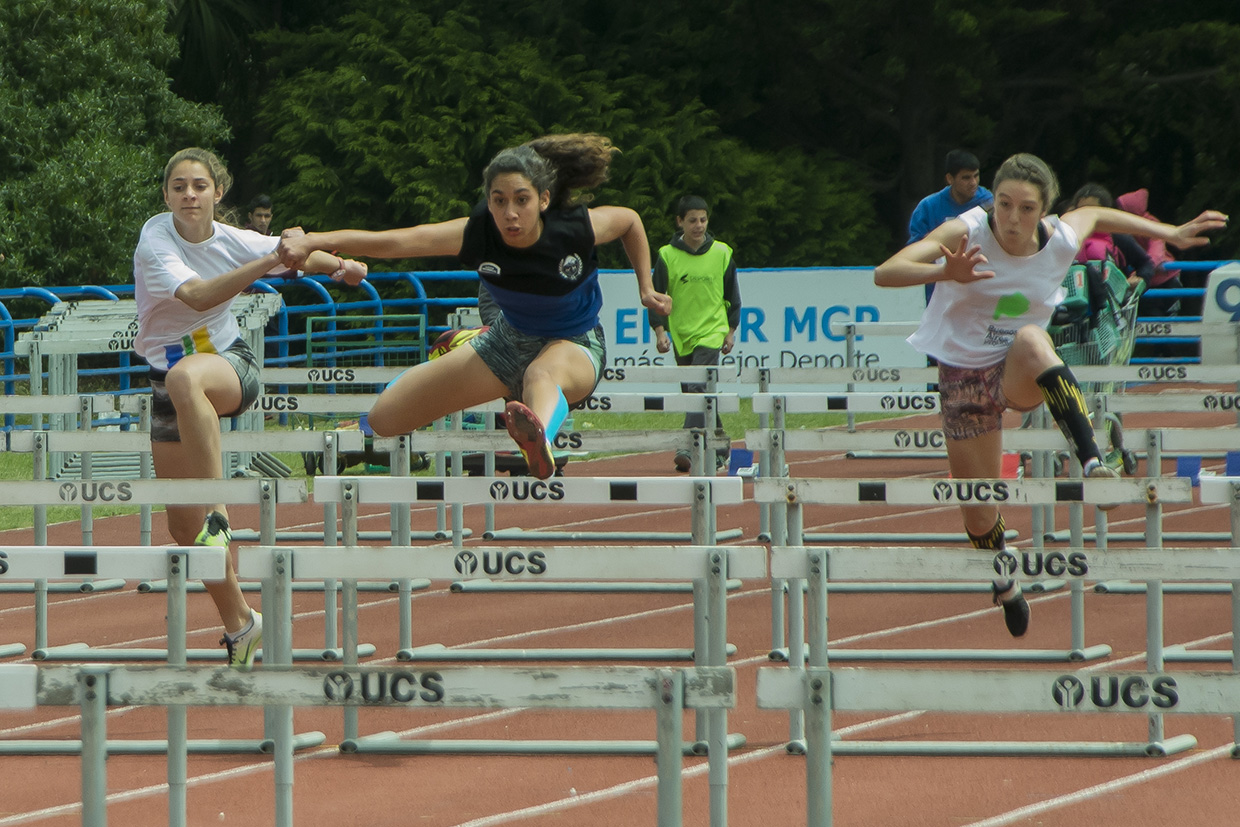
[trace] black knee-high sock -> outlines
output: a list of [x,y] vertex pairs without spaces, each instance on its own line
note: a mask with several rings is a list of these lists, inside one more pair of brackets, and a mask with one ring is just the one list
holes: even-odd
[[[1006,548],[1005,533],[1005,525],[1002,515],[1000,514],[991,530],[983,535],[975,535],[965,529],[973,548],[999,551]],[[1005,578],[996,578],[993,582],[997,593],[1003,601],[1011,600],[1021,593],[1020,584],[1013,579]]]
[[1006,548],[1005,541],[1005,526],[1003,518],[1000,514],[991,530],[983,535],[975,535],[965,530],[974,548],[992,550],[1002,550]]
[[1072,446],[1075,454],[1083,467],[1091,459],[1102,459],[1079,383],[1066,365],[1059,365],[1043,372],[1036,380],[1050,413]]

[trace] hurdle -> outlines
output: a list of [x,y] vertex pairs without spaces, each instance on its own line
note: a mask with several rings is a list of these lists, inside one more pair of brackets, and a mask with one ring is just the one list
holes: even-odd
[[[518,548],[486,547],[463,550],[453,548],[301,547],[278,546],[241,548],[239,568],[242,576],[259,578],[279,589],[296,578],[337,577],[347,582],[360,576],[449,578],[479,573],[492,561],[503,561],[499,567],[508,578],[532,582],[550,578],[568,580],[650,577],[671,581],[691,580],[703,582],[710,621],[700,642],[696,663],[707,666],[726,666],[726,598],[723,585],[730,573],[739,577],[766,577],[766,551],[764,547],[650,546],[627,549],[618,556],[616,547],[547,547],[528,554]],[[346,719],[341,751],[394,754],[453,753],[505,754],[648,754],[653,746],[647,742],[549,741],[401,741],[388,733],[359,737],[356,716]],[[433,646],[427,654],[418,649],[400,659],[438,662],[496,660],[547,660],[586,659],[615,653],[596,650],[450,650]],[[743,745],[743,736],[726,736],[726,721],[717,722],[718,730],[707,720],[705,737],[684,747],[687,754],[701,754],[705,751]],[[649,650],[641,659],[652,660],[662,657],[659,650]],[[271,623],[288,624],[291,618],[277,616]]]
[[[260,520],[267,537],[274,537],[276,502],[306,502],[307,494],[304,482],[291,480],[261,480],[248,478],[223,480],[167,479],[148,479],[91,481],[0,481],[0,498],[10,505],[35,505],[55,502],[76,505],[104,502],[129,505],[150,504],[209,504],[223,502],[234,504],[257,504],[260,508]],[[48,642],[47,580],[35,577],[35,647],[31,656],[37,660],[105,661],[162,660],[169,656],[166,649],[96,649],[83,642],[51,646]],[[222,660],[226,653],[217,649],[193,649],[188,656],[196,659]],[[298,651],[298,658],[323,660],[325,656],[321,650]]]
[[[808,827],[832,827],[832,755],[860,754],[849,741],[832,741],[830,711],[895,711],[922,710],[975,714],[983,712],[1003,713],[1120,714],[1147,714],[1150,706],[1186,714],[1235,715],[1240,708],[1240,675],[1211,673],[1127,673],[1107,679],[1083,673],[1055,673],[987,671],[953,672],[926,670],[828,669],[815,667],[801,675],[777,668],[762,668],[758,673],[757,696],[759,708],[802,710],[809,721],[806,756],[807,822]],[[1068,743],[1048,755],[1076,756],[1083,754]],[[1136,754],[1161,755],[1165,744],[1156,750]],[[972,750],[948,754],[975,755]],[[1100,755],[1129,754],[1104,751]],[[888,754],[925,754],[913,752]]]
[[[678,827],[683,823],[682,757],[679,747],[684,709],[725,710],[735,706],[735,672],[729,668],[572,667],[557,669],[456,668],[416,673],[401,668],[311,669],[268,668],[245,674],[203,667],[40,666],[34,675],[26,665],[0,665],[0,685],[13,686],[16,699],[31,705],[81,706],[83,719],[82,794],[84,827],[101,827],[106,824],[106,707],[132,705],[173,707],[279,705],[293,707],[495,709],[651,710],[656,717],[659,826]],[[281,733],[274,751],[275,827],[290,827],[293,823],[293,760],[291,739]],[[718,810],[713,789],[711,825],[726,825],[726,786]],[[185,824],[184,799],[175,811],[170,807],[176,827]],[[712,758],[727,767],[724,757]]]
[[[1147,672],[1105,677],[1081,673],[859,669],[829,669],[826,620],[827,576],[882,578],[945,571],[958,578],[1013,571],[1020,565],[1011,551],[992,555],[976,549],[961,553],[928,549],[829,549],[784,548],[772,550],[772,575],[807,575],[812,596],[811,665],[805,670],[760,668],[756,696],[760,708],[787,709],[806,718],[807,824],[816,827],[831,826],[831,767],[833,755],[932,755],[1167,756],[1194,748],[1197,742],[1193,735],[1164,738],[1162,717],[1165,712],[1237,716],[1240,711],[1240,676],[1233,666],[1240,663],[1240,600],[1232,599],[1233,673],[1165,673],[1160,601],[1147,602]],[[895,711],[928,710],[975,714],[981,712],[1134,713],[1148,715],[1149,737],[1146,742],[904,742],[858,742],[831,740],[830,711]],[[1224,549],[1152,549],[1116,551],[1081,548],[1066,551],[1067,560],[1076,554],[1070,577],[1105,576],[1112,572],[1154,578],[1169,577],[1230,581],[1240,595],[1240,547]],[[1234,730],[1233,757],[1240,757],[1240,726]]]
[[[955,504],[987,498],[1008,505],[1139,503],[1146,505],[1147,536],[1154,545],[1161,545],[1161,507],[1164,502],[1192,502],[1190,481],[1180,478],[1152,478],[1148,479],[1066,480],[977,480],[939,479],[911,480],[836,480],[792,479],[755,481],[754,500],[785,504],[788,510],[788,545],[801,545],[802,506],[806,504],[848,504],[881,503],[893,505]],[[1044,571],[1053,576],[1069,579],[1072,616],[1070,648],[1062,650],[1009,649],[956,651],[930,650],[893,651],[836,649],[832,652],[835,659],[892,660],[1077,661],[1104,657],[1112,651],[1105,645],[1085,646],[1084,592],[1081,580],[1068,578],[1067,565],[1050,572],[1044,564],[1041,570],[1022,569],[1030,578]],[[789,589],[789,661],[798,664],[804,662],[802,588]],[[949,554],[964,554],[963,550],[944,550]],[[977,578],[988,582],[992,576]],[[782,653],[772,652],[777,660]]]
[[[508,502],[535,505],[611,504],[626,505],[647,503],[691,505],[692,538],[699,546],[716,542],[715,506],[722,503],[735,504],[743,501],[743,484],[739,478],[676,478],[660,477],[613,480],[598,478],[557,478],[546,481],[517,479],[512,481],[478,478],[320,477],[316,483],[315,501],[341,503],[346,546],[357,545],[357,507],[364,504],[453,503],[458,505]],[[399,634],[401,660],[420,657],[412,642],[412,617],[410,600],[401,600]],[[615,658],[620,652],[612,651],[606,656]],[[651,653],[642,651],[643,659]]]
[[[72,580],[95,576],[129,579],[166,577],[170,585],[167,592],[168,663],[175,667],[184,667],[187,659],[186,583],[188,579],[223,580],[225,567],[223,549],[202,547],[115,547],[71,546],[51,547],[7,547],[3,553],[4,572],[0,572],[5,579]],[[169,754],[170,786],[173,795],[184,795],[184,756],[188,751],[197,754],[258,753],[271,752],[273,745],[270,738],[251,740],[188,739],[184,707],[168,712],[168,738],[164,740],[103,740],[94,747],[108,754]],[[84,724],[81,740],[44,740],[16,739],[0,740],[0,755],[52,755],[85,754],[88,731]],[[293,737],[296,748],[317,746],[326,739],[322,732],[312,732]],[[175,761],[178,754],[182,757],[178,766]]]

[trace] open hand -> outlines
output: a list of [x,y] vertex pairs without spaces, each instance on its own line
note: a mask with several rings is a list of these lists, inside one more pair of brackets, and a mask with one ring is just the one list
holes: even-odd
[[944,261],[944,280],[951,280],[966,284],[985,279],[993,278],[996,274],[990,270],[976,270],[978,266],[987,264],[988,260],[981,252],[980,246],[976,245],[968,247],[968,234],[962,235],[956,249],[952,250],[943,244],[939,245]]
[[1184,249],[1208,244],[1210,240],[1201,234],[1216,230],[1225,228],[1229,217],[1221,212],[1207,210],[1191,221],[1176,227],[1173,235],[1165,241],[1178,249]]

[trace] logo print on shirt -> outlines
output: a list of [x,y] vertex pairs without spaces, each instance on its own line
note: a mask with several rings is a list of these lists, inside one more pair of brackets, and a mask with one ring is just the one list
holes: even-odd
[[493,262],[483,262],[478,267],[478,273],[481,275],[486,275],[494,277],[497,277],[501,275],[501,269],[499,265]]
[[571,281],[575,281],[580,279],[583,273],[583,265],[581,257],[574,253],[567,256],[560,262],[559,271],[561,277]]
[[1001,297],[996,306],[994,317],[996,320],[1002,317],[1016,318],[1026,313],[1030,307],[1030,300],[1021,293],[1014,293]]

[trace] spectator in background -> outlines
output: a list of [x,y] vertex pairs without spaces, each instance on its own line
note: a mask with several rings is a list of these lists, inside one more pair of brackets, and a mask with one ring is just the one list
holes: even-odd
[[[952,219],[977,206],[989,207],[993,202],[993,195],[990,190],[980,185],[980,164],[974,153],[961,149],[955,149],[946,154],[944,165],[946,187],[922,199],[915,208],[910,218],[908,244],[919,241],[946,221]],[[931,282],[924,286],[927,302],[932,294],[934,286]]]
[[[719,364],[720,354],[730,353],[734,346],[741,306],[736,267],[732,249],[709,234],[707,230],[709,220],[707,204],[700,196],[681,197],[677,209],[676,222],[678,229],[668,244],[661,247],[654,263],[653,284],[656,291],[671,296],[675,311],[667,316],[649,312],[649,322],[656,335],[656,347],[661,354],[674,349],[676,363],[681,366]],[[685,416],[683,428],[705,428],[705,413],[688,411]],[[691,464],[689,452],[682,450],[676,453],[674,463],[677,471],[688,472]],[[682,392],[703,393],[706,389],[705,383],[682,383]],[[726,464],[729,451],[721,448],[716,455],[716,469]],[[716,411],[715,426],[717,433],[722,433],[722,422]]]
[[273,216],[272,201],[268,195],[260,194],[251,201],[247,210],[247,222],[244,229],[252,230],[262,235],[271,235],[270,228]]
[[[1125,233],[1109,233],[1097,231],[1085,239],[1075,259],[1076,263],[1112,260],[1127,277],[1129,286],[1134,287],[1141,281],[1148,286],[1155,272],[1154,264],[1137,238]],[[1083,207],[1098,207],[1115,208],[1115,202],[1109,191],[1103,185],[1090,182],[1078,189],[1069,202],[1065,213]]]
[[[1166,269],[1165,265],[1176,259],[1167,251],[1166,244],[1159,238],[1138,238],[1137,243],[1141,245],[1153,265],[1153,274],[1147,281],[1147,287],[1172,289],[1184,287],[1178,276],[1178,271]],[[1138,315],[1154,317],[1178,315],[1180,311],[1180,299],[1147,295],[1142,296],[1138,309]],[[1120,209],[1153,221],[1159,220],[1148,211],[1149,192],[1145,187],[1120,195],[1116,200],[1116,206]]]

